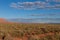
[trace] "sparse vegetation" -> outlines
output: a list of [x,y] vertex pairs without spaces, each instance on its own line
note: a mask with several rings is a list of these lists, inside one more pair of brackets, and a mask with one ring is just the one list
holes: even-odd
[[[60,40],[60,24],[35,24],[31,23],[33,24],[28,24],[18,23],[14,23],[10,24],[6,23],[7,24],[0,23],[0,38],[1,40],[4,35],[7,37],[9,37],[9,39],[11,38],[15,38],[15,37],[19,38],[23,40]],[[6,38],[4,39],[6,40]],[[11,36],[9,36],[9,35],[10,35]],[[17,38],[17,40],[18,40],[18,39]]]

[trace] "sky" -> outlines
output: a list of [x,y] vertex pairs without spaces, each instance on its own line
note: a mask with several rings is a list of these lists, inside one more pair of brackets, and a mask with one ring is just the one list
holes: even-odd
[[[29,20],[34,20],[32,22],[54,22],[52,21],[59,23],[60,23],[60,0],[0,0],[0,18],[4,18],[9,19],[19,18]],[[45,19],[42,19],[43,18]],[[35,20],[36,19],[38,20]],[[40,20],[41,20],[42,21],[40,21]],[[46,20],[47,21],[45,21],[45,20]]]

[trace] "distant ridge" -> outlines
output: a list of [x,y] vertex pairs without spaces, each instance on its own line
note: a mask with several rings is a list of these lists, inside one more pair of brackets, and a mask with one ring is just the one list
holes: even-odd
[[[23,19],[21,18],[17,19],[19,18],[14,19],[10,19],[0,18],[0,23],[39,23],[46,24],[44,23],[49,24],[60,24],[60,19],[53,19],[53,20],[52,22],[49,18],[50,21],[46,21],[49,19],[46,18],[45,20],[41,18],[42,19],[38,19],[40,20],[36,19]],[[38,20],[39,21],[35,21],[37,20]],[[41,22],[41,20],[42,20],[42,21]],[[57,21],[54,21],[55,20]]]
[[34,18],[30,19],[26,18],[28,19],[22,18],[16,18],[14,19],[7,19],[8,21],[13,22],[24,23],[46,23],[49,24],[47,23],[52,24],[58,23],[59,25],[60,21],[60,18]]

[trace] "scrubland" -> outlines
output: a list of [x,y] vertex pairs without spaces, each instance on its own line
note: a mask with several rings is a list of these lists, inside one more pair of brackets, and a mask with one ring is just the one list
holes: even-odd
[[41,24],[37,23],[9,23],[11,24],[7,23],[2,24],[4,23],[0,23],[0,40],[60,40],[60,24],[45,24],[39,23]]

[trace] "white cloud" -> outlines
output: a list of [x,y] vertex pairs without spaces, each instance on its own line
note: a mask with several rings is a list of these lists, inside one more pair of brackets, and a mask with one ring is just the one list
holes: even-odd
[[[25,10],[29,9],[27,10],[39,9],[46,9],[44,8],[49,9],[60,9],[60,4],[57,4],[51,5],[51,3],[47,2],[40,1],[36,1],[34,2],[23,2],[11,3],[10,7],[11,7],[19,9],[23,9]],[[47,1],[49,0],[45,0]]]
[[60,0],[46,0],[46,2],[60,2]]
[[16,3],[12,3],[11,2],[10,7],[17,8],[17,4]]
[[60,0],[52,0],[55,2],[60,2]]

